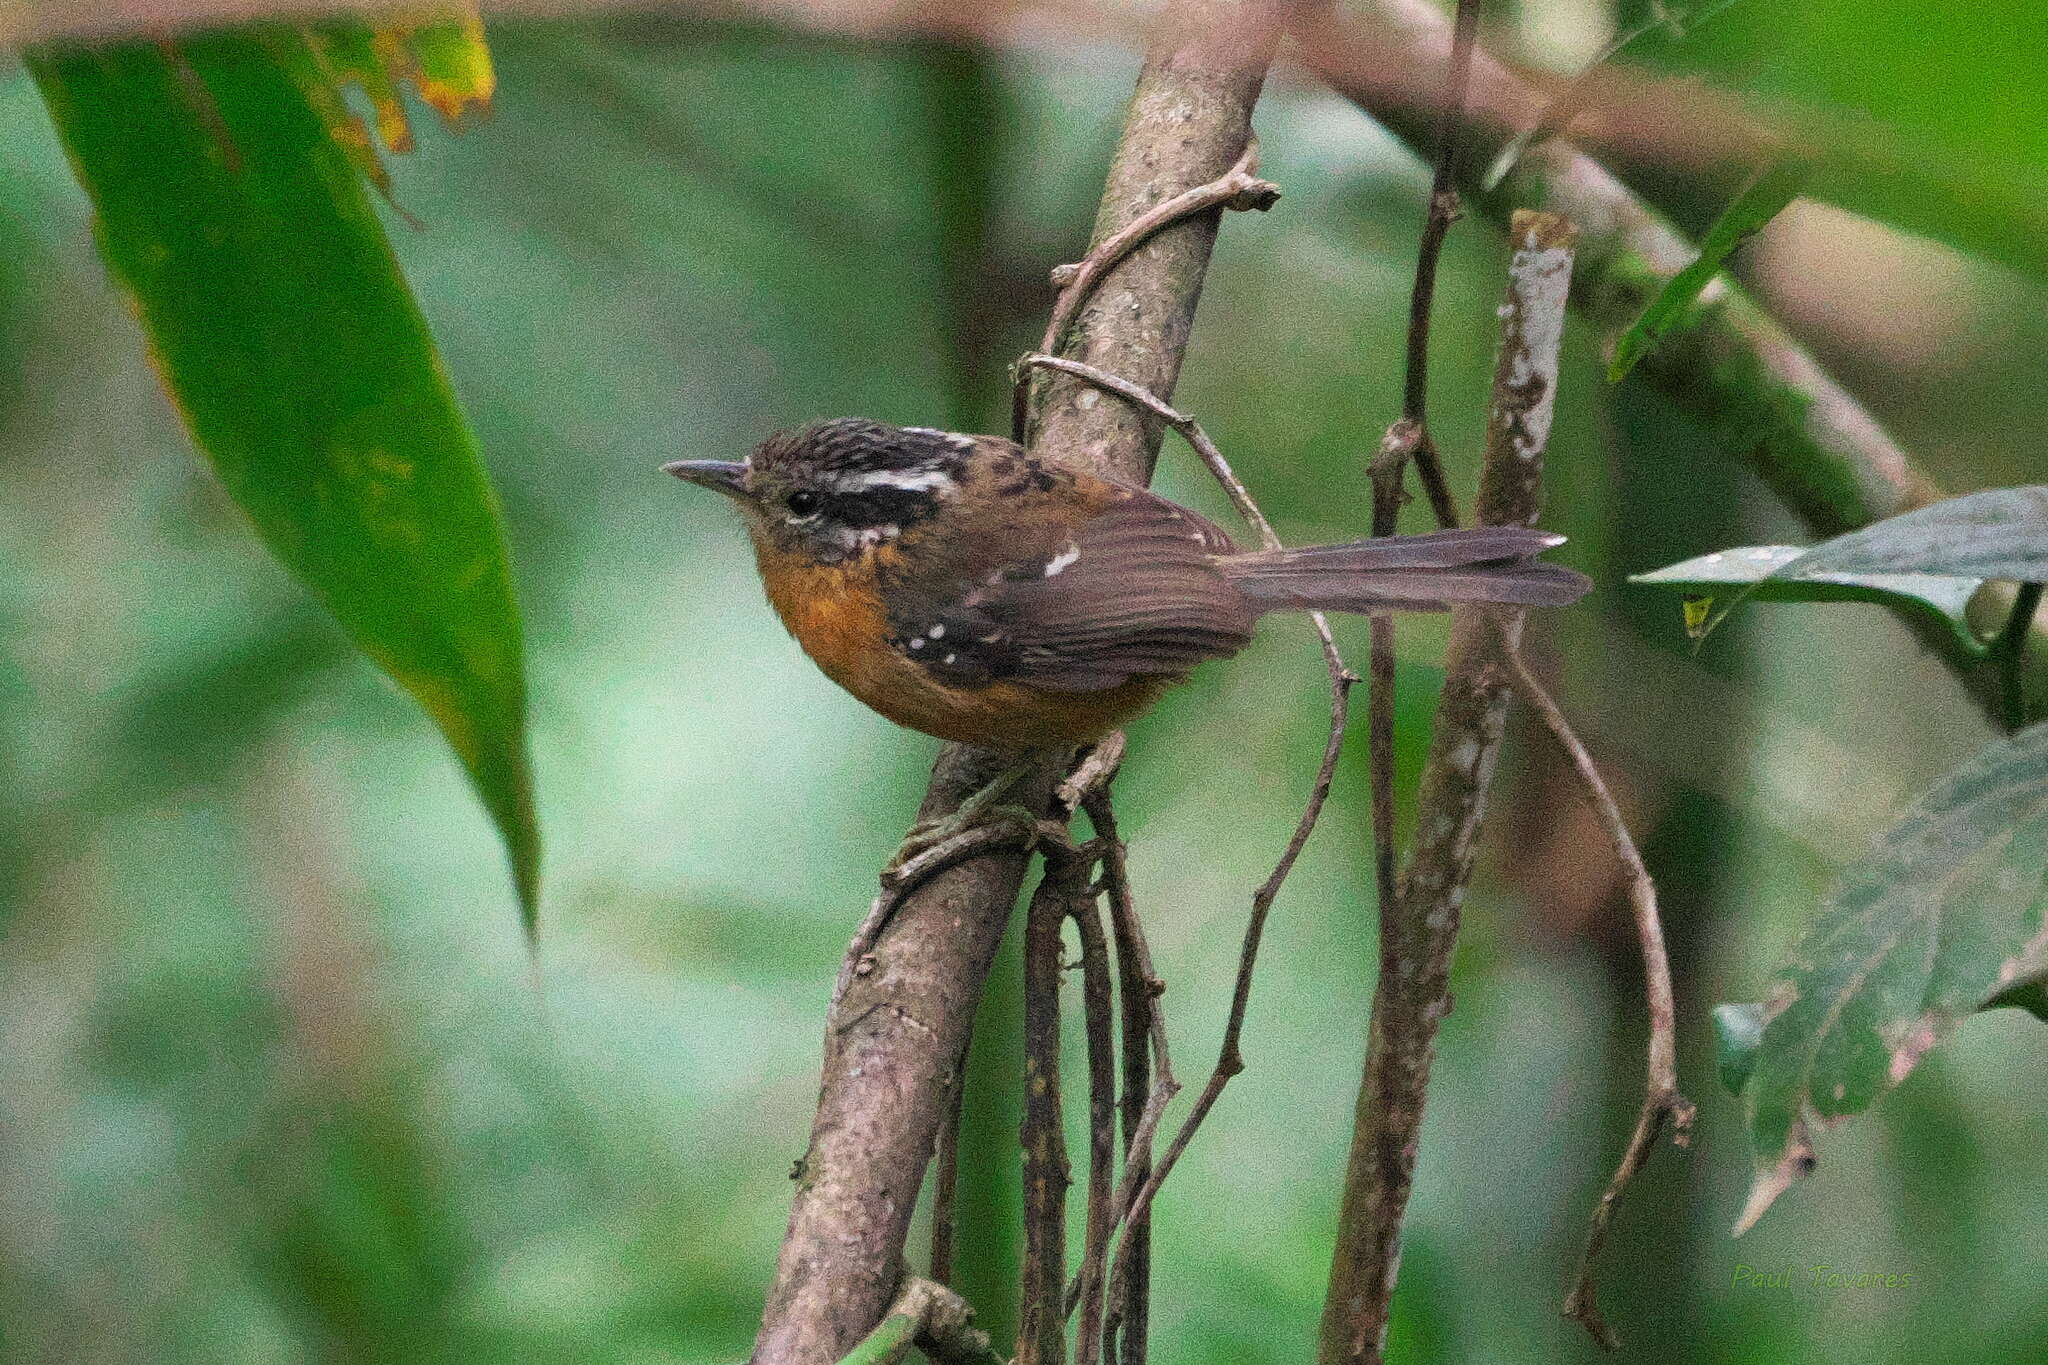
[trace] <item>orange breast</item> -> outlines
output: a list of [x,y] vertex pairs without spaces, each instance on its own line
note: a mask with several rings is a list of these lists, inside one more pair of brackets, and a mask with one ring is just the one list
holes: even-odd
[[1050,692],[1006,681],[975,689],[949,686],[886,644],[887,620],[872,586],[873,566],[865,560],[831,567],[805,563],[763,547],[760,552],[762,575],[772,605],[797,642],[828,676],[868,706],[894,722],[944,739],[1001,749],[1068,748],[1096,738],[1146,709],[1178,677],[1159,675],[1135,678],[1114,688],[1082,693]]

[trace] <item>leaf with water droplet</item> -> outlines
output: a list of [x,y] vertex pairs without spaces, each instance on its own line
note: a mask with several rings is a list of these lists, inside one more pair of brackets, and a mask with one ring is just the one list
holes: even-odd
[[[1810,552],[1790,545],[1743,546],[1715,552],[1628,578],[1633,583],[1685,593],[1685,628],[1690,639],[1704,639],[1736,605],[1750,598],[1766,601],[1862,601],[1903,608],[1938,620],[1953,633],[1959,647],[1973,657],[1984,657],[1990,646],[1971,629],[1965,608],[1984,579],[1916,573],[1860,573],[1810,569],[1793,578],[1782,575]],[[1733,598],[1719,613],[1710,609],[1717,596]]]

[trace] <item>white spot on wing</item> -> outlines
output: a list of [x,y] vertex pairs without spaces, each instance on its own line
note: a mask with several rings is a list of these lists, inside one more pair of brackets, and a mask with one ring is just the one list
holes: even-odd
[[1042,570],[1042,577],[1048,578],[1054,577],[1076,562],[1082,554],[1077,544],[1069,543],[1063,550],[1048,560]]
[[943,638],[945,631],[945,627],[943,623],[934,623],[928,633],[929,638],[934,640]]

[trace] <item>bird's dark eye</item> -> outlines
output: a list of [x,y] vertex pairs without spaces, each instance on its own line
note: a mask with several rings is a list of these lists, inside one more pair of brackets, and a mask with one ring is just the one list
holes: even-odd
[[789,494],[786,499],[786,505],[792,514],[801,517],[808,516],[818,511],[821,503],[820,495],[808,490],[799,490]]

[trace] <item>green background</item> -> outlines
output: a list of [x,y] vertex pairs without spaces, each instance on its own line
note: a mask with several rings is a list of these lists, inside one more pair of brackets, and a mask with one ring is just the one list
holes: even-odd
[[[643,20],[496,26],[497,117],[394,164],[397,198],[422,227],[385,217],[504,499],[527,636],[540,813],[550,855],[537,988],[492,833],[429,725],[268,557],[187,444],[92,246],[87,211],[26,75],[0,68],[0,1359],[11,1361],[719,1361],[746,1354],[811,1110],[830,974],[915,801],[935,744],[871,717],[806,665],[765,608],[729,510],[655,472],[670,458],[733,458],[772,428],[829,413],[992,429],[1002,422],[1002,367],[1043,325],[1043,270],[1078,254],[1137,60],[1130,49],[1029,46],[987,63],[919,42],[865,44],[745,27]],[[1634,382],[1608,388],[1596,339],[1574,329],[1552,448],[1552,521],[1600,588],[1534,631],[1532,648],[1617,780],[1662,886],[1679,975],[1683,1080],[1703,1111],[1693,1152],[1660,1151],[1624,1214],[1601,1281],[1628,1360],[2035,1361],[2048,1333],[2048,1187],[2037,1098],[2048,1086],[2039,1025],[2012,1010],[1975,1019],[1873,1113],[1822,1139],[1822,1169],[1739,1243],[1726,1237],[1751,1169],[1737,1103],[1715,1086],[1708,1006],[1753,995],[1842,862],[1990,734],[1944,672],[1872,606],[1756,605],[1692,654],[1671,598],[1620,579],[1721,545],[1802,539],[1756,483]],[[1593,1348],[1556,1313],[1587,1210],[1621,1146],[1640,1082],[1639,972],[1601,840],[1548,755],[1517,726],[1457,968],[1404,1258],[1394,1343],[1405,1361],[1584,1361]],[[1293,542],[1354,536],[1368,517],[1363,463],[1397,406],[1400,326],[1425,173],[1348,108],[1295,77],[1277,77],[1258,121],[1279,207],[1226,222],[1181,391]],[[1303,1359],[1321,1298],[1374,959],[1363,743],[1348,751],[1328,817],[1276,909],[1238,1078],[1159,1200],[1154,1326],[1161,1363]],[[1238,664],[1209,669],[1134,729],[1121,803],[1183,1080],[1212,1060],[1247,898],[1285,841],[1321,745],[1326,705],[1307,626],[1279,620]],[[1810,213],[1774,226],[1742,259],[1762,289],[1951,488],[2035,479],[2048,297],[2030,278]],[[1725,81],[1853,109],[1862,86],[1787,85],[1801,49],[1838,78],[1943,59],[2010,91],[2014,58],[1888,21],[1854,69],[1826,66],[1832,29],[1788,36],[1738,5],[1688,54]],[[1471,484],[1504,252],[1486,225],[1466,222],[1445,257],[1433,408],[1461,489]],[[1403,622],[1403,780],[1417,771],[1442,623]],[[970,1199],[968,1288],[1000,1329],[1010,1213]],[[969,1169],[1015,1174],[1001,1100],[971,1114]],[[1908,1289],[1816,1290],[1803,1283],[1811,1265],[1911,1274]],[[1959,93],[1956,117],[1912,100],[1916,130],[1973,137],[1984,111]],[[1162,485],[1222,518],[1193,460],[1170,448]],[[1556,10],[1523,36],[1539,54],[1585,41]],[[1015,1075],[993,1018],[976,1074]],[[1794,1271],[1791,1288],[1738,1287],[1738,1265]]]

